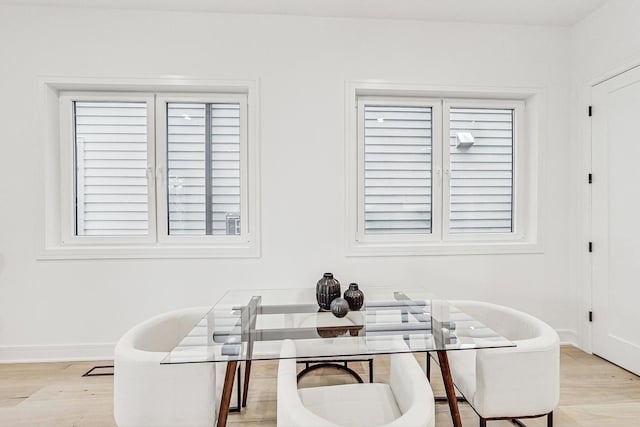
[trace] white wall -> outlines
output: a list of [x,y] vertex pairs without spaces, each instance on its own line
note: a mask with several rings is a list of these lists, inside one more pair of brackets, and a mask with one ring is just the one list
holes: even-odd
[[[510,305],[539,316],[572,340],[578,323],[570,272],[570,228],[571,224],[569,126],[569,82],[568,33],[564,28],[263,16],[246,16],[113,10],[27,8],[0,6],[0,91],[5,102],[0,103],[0,198],[0,359],[108,355],[112,344],[125,330],[146,317],[175,307],[215,302],[225,289],[236,287],[312,287],[324,271],[333,271],[344,284],[354,280],[364,285],[423,284],[444,297],[482,299]],[[132,77],[173,75],[212,78],[261,79],[262,257],[257,259],[74,261],[37,261],[35,221],[39,221],[41,183],[34,160],[42,146],[38,138],[36,79],[38,75]],[[370,79],[452,86],[536,87],[546,89],[547,130],[541,141],[544,152],[542,209],[545,245],[544,254],[359,258],[345,257],[344,95],[345,81]]]
[[[585,248],[590,234],[590,198],[586,175],[590,169],[590,121],[586,114],[590,99],[592,85],[634,66],[640,65],[640,27],[637,22],[640,15],[640,3],[636,0],[611,0],[571,29],[570,34],[571,64],[571,141],[572,163],[571,186],[575,191],[571,192],[571,203],[576,214],[571,225],[572,254],[571,258],[572,286],[578,305],[577,318],[579,345],[586,349],[590,349],[591,333],[587,317],[591,302],[590,260]],[[598,242],[594,242],[594,250],[598,249]]]

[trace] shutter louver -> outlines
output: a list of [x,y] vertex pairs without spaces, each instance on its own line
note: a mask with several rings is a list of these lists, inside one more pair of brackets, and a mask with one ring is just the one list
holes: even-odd
[[240,105],[236,103],[168,103],[167,108],[169,224],[169,233],[173,235],[219,235],[240,234],[239,226],[240,212]]
[[431,234],[431,188],[432,166],[432,107],[364,105],[364,172],[365,234]]
[[[513,149],[514,109],[467,108],[450,108],[450,210],[449,233],[512,233],[513,199]],[[458,132],[472,134],[474,141],[471,145],[459,144]]]
[[146,235],[149,227],[148,212],[147,148],[148,143],[147,128],[147,106],[145,102],[94,102],[74,101],[75,139],[75,160],[76,234],[97,236]]

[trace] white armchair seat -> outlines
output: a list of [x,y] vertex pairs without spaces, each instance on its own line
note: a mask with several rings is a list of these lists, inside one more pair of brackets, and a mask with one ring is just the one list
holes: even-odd
[[200,364],[160,365],[161,361],[207,312],[210,307],[195,307],[162,314],[148,320],[132,328],[120,339],[115,348],[114,373],[114,417],[119,427],[135,427],[212,426],[215,418],[215,364],[208,363]]
[[353,384],[324,387],[305,388],[298,390],[303,405],[313,413],[320,416],[337,425],[354,426],[376,426],[389,424],[402,416],[391,387],[387,384],[379,383],[367,383],[363,384]]
[[295,343],[287,339],[283,344],[278,374],[277,409],[277,427],[374,427],[378,426],[395,427],[434,427],[434,398],[429,383],[413,355],[409,353],[391,355],[390,384],[375,383],[355,384],[298,389],[296,377]]
[[453,351],[447,352],[454,383],[481,418],[481,426],[490,419],[535,417],[545,415],[549,416],[548,425],[552,425],[552,411],[557,407],[559,400],[559,338],[555,330],[542,321],[528,314],[506,307],[488,303],[472,301],[450,301],[453,305],[516,344],[517,347],[475,350]]

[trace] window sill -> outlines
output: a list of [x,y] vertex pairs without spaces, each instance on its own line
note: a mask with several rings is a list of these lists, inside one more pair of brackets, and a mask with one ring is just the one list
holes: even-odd
[[436,256],[459,255],[487,255],[510,254],[535,254],[544,252],[542,243],[538,242],[519,241],[515,242],[492,242],[464,241],[466,242],[410,243],[372,243],[352,242],[348,245],[346,255],[350,257],[401,256]]
[[37,260],[92,260],[107,259],[111,260],[132,259],[200,259],[223,258],[259,258],[261,254],[259,245],[250,243],[245,245],[205,246],[153,245],[107,246],[59,246],[46,248],[38,255]]

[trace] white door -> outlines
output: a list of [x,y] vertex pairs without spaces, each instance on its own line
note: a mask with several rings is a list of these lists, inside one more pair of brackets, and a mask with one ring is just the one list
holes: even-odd
[[593,352],[598,355],[635,373],[640,375],[640,66],[592,87],[592,162],[593,182],[592,186],[593,268]]

